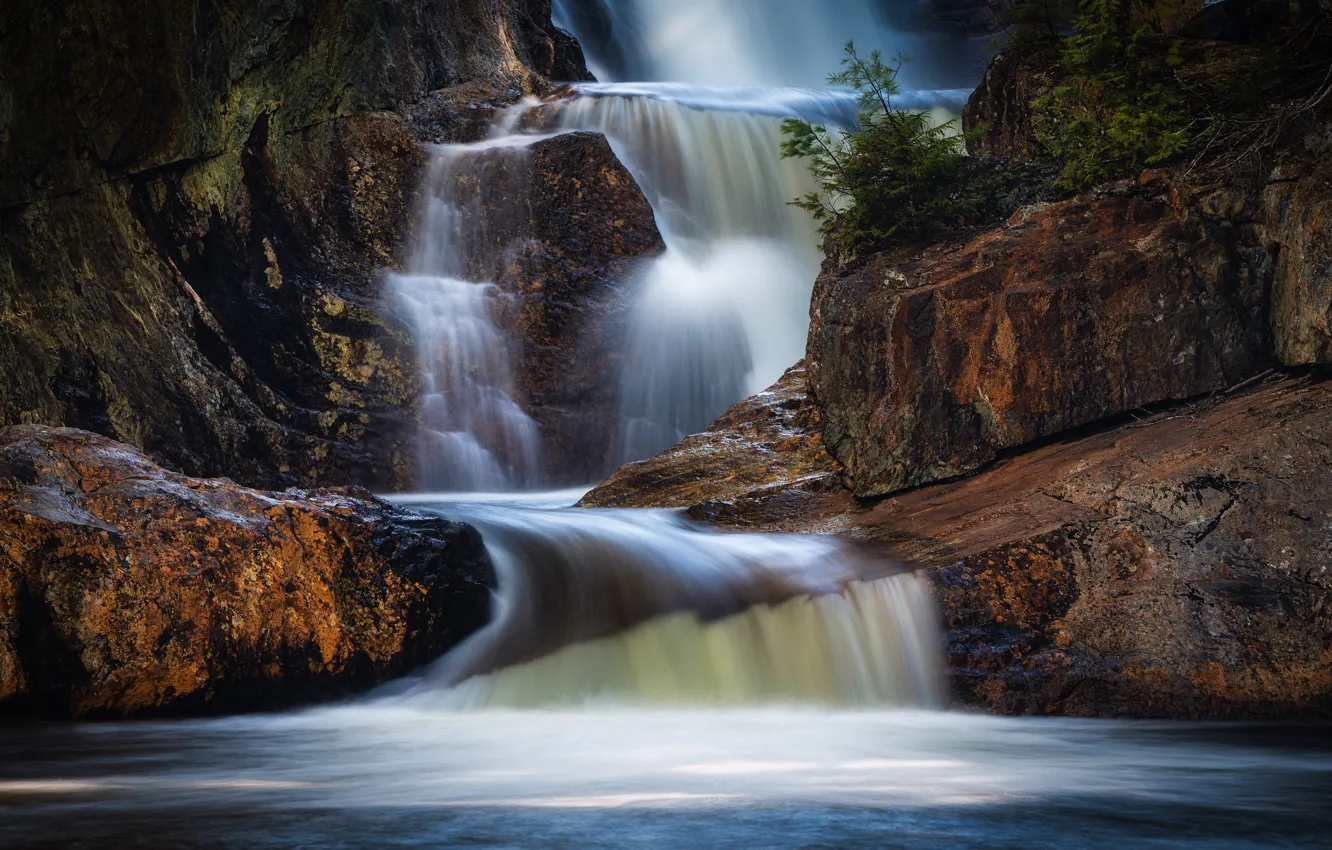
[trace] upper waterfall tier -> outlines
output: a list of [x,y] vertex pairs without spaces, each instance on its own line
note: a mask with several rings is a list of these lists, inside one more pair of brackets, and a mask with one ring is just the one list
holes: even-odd
[[973,83],[984,68],[985,54],[982,27],[939,25],[929,13],[918,15],[917,4],[898,0],[720,0],[554,0],[554,23],[574,34],[583,46],[592,72],[602,81],[675,81],[702,84],[789,86],[818,86],[839,63],[843,44],[853,38],[860,46],[913,56],[906,82],[920,86],[954,86]]

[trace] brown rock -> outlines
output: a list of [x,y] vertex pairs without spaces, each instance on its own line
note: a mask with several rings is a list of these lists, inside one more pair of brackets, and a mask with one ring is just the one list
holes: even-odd
[[723,521],[730,525],[782,531],[788,521],[803,532],[809,530],[818,505],[826,503],[830,513],[839,514],[847,509],[851,499],[840,483],[841,468],[823,449],[817,408],[808,400],[804,363],[793,367],[770,389],[735,405],[703,433],[691,436],[654,458],[624,466],[582,500],[581,507],[686,507],[695,518]]
[[1127,185],[1069,201],[1021,209],[1006,226],[964,243],[934,247],[915,257],[887,256],[849,273],[826,272],[815,287],[808,356],[811,390],[824,412],[824,438],[830,453],[846,466],[848,484],[858,496],[875,496],[971,472],[992,461],[1000,451],[1145,405],[1217,391],[1253,375],[1267,363],[1267,254],[1242,247],[1230,222],[1204,215],[1183,191],[1168,192],[1158,184],[1139,189]]
[[478,533],[467,526],[404,513],[359,490],[259,492],[223,480],[200,480],[165,471],[135,449],[83,431],[19,425],[0,431],[0,711],[75,717],[248,710],[345,693],[406,672],[434,658],[486,622],[494,576]]

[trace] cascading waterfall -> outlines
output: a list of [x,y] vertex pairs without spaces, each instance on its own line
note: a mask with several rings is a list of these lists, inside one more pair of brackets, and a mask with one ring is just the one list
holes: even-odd
[[438,663],[404,698],[456,708],[553,706],[609,701],[624,704],[735,704],[784,703],[856,706],[935,706],[942,701],[940,632],[927,583],[852,543],[828,537],[709,533],[666,511],[563,511],[505,502],[433,504],[427,497],[413,506],[465,521],[481,530],[501,580],[492,624]]
[[[646,268],[638,283],[621,366],[620,429],[609,456],[615,465],[646,458],[705,428],[733,403],[770,385],[804,354],[810,296],[821,258],[813,221],[789,202],[814,188],[804,164],[780,158],[781,120],[793,116],[832,126],[849,126],[858,111],[853,93],[843,91],[662,83],[583,84],[556,112],[555,127],[516,136],[525,106],[504,113],[487,142],[439,149],[411,274],[392,279],[400,303],[406,306],[417,332],[427,393],[422,405],[422,480],[427,490],[497,490],[534,485],[539,471],[539,429],[516,402],[508,344],[489,319],[500,293],[491,283],[504,264],[497,261],[520,236],[505,219],[518,213],[492,201],[505,196],[522,169],[492,169],[494,151],[519,149],[551,132],[593,131],[607,135],[618,157],[634,175],[655,212],[667,250]],[[905,93],[899,100],[906,107],[960,109],[965,90]],[[613,7],[632,16],[634,4]]]
[[[853,98],[844,94],[642,86],[588,86],[559,112],[560,130],[589,130],[605,134],[652,204],[667,250],[646,272],[633,314],[621,385],[622,436],[614,456],[619,463],[646,458],[703,429],[733,403],[769,385],[803,355],[811,291],[820,261],[815,230],[808,216],[786,203],[813,188],[803,164],[779,159],[780,115],[802,114],[844,120],[855,113]],[[713,108],[701,109],[689,98],[702,95]]]
[[435,148],[408,273],[388,276],[390,293],[412,324],[425,391],[420,404],[420,435],[419,453],[422,487],[427,490],[498,491],[533,485],[539,481],[539,428],[513,398],[515,383],[508,340],[497,330],[490,315],[493,300],[502,296],[484,275],[495,263],[485,261],[485,226],[490,214],[482,212],[486,194],[473,191],[469,202],[460,185],[460,177],[476,167],[478,154],[497,147],[498,143],[478,145],[449,145]]
[[[441,490],[499,490],[531,483],[537,460],[537,427],[516,404],[509,343],[492,323],[505,256],[521,239],[520,213],[494,201],[519,195],[511,182],[525,177],[506,157],[549,134],[591,130],[605,135],[652,205],[667,250],[639,274],[622,367],[618,461],[644,458],[703,428],[731,404],[767,386],[803,356],[811,291],[821,259],[813,221],[788,202],[814,188],[804,163],[780,159],[781,120],[792,115],[827,125],[848,126],[858,112],[854,93],[817,89],[637,82],[580,85],[567,100],[538,106],[544,114],[524,121],[530,102],[502,114],[487,142],[439,149],[411,273],[394,277],[392,288],[414,318],[430,394],[422,404],[426,487]],[[941,702],[940,652],[934,606],[924,581],[846,542],[825,538],[714,534],[694,527],[672,513],[539,510],[509,496],[503,501],[450,501],[433,507],[481,529],[501,580],[492,623],[413,682],[398,686],[396,697],[454,708],[551,706],[597,701],[643,704],[784,702],[829,705],[932,706]],[[904,106],[959,106],[963,92],[905,94]]]

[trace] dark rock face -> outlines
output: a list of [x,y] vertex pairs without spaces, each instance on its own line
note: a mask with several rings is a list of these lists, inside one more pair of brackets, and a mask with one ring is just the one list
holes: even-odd
[[891,255],[848,273],[823,275],[815,290],[809,348],[810,387],[824,414],[824,439],[830,453],[846,466],[847,483],[858,496],[874,496],[975,471],[1009,448],[1148,404],[1221,390],[1258,372],[1267,363],[1267,254],[1242,248],[1231,225],[1203,214],[1188,197],[1156,184],[1142,189],[1130,187],[1019,211],[1007,226],[961,244],[933,248],[909,260]]
[[992,59],[976,89],[969,98],[962,112],[962,126],[965,131],[981,130],[967,137],[968,152],[975,156],[1022,159],[1034,158],[1040,149],[1034,133],[1030,104],[1049,82],[1047,72],[1036,70],[1014,54],[1001,52]]
[[226,480],[200,480],[165,471],[135,449],[86,432],[32,425],[0,429],[0,710],[54,717],[112,716],[252,710],[346,693],[408,671],[437,656],[486,623],[494,575],[479,535],[467,526],[401,512],[358,489],[266,493],[242,488]]
[[604,136],[572,132],[519,149],[495,149],[477,153],[455,168],[452,195],[469,214],[465,250],[470,279],[494,281],[507,297],[496,302],[496,325],[518,344],[522,386],[517,389],[524,406],[541,425],[546,477],[550,484],[581,484],[604,477],[618,425],[619,370],[631,280],[643,261],[664,249],[652,209],[633,178],[615,156]]
[[1259,203],[1235,214],[1261,217],[1257,229],[1260,239],[1276,247],[1272,299],[1272,323],[1275,355],[1281,363],[1292,366],[1332,363],[1332,187],[1332,158],[1332,125],[1324,125],[1307,134],[1297,155],[1288,157],[1277,166],[1274,178],[1264,189]]
[[[884,500],[862,501],[834,485],[837,466],[819,447],[817,420],[791,414],[805,407],[796,370],[775,389],[738,405],[712,428],[651,461],[626,467],[584,504],[629,507],[687,507],[690,517],[728,527],[801,533],[838,533],[881,545],[892,555],[917,563],[933,583],[944,614],[955,699],[999,713],[1191,718],[1326,716],[1332,712],[1332,581],[1325,566],[1332,551],[1332,533],[1320,518],[1332,514],[1332,470],[1325,433],[1332,424],[1332,382],[1278,378],[1093,433],[1068,438],[1004,460],[976,477],[919,488]],[[795,463],[774,450],[790,444]]]
[[0,11],[0,302],[0,423],[74,424],[137,446],[192,475],[220,474],[262,486],[353,482],[383,489],[410,488],[415,480],[413,403],[418,391],[412,345],[404,327],[384,317],[378,273],[398,263],[423,160],[417,139],[475,139],[497,92],[545,90],[543,74],[580,75],[576,47],[550,25],[547,0],[474,0],[410,3],[393,0],[342,0],[316,8],[293,2],[154,0],[112,3],[87,0],[61,6],[19,0]]

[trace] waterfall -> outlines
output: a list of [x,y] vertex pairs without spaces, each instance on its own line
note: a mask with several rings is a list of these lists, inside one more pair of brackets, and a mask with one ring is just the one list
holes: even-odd
[[[589,130],[605,135],[650,202],[667,249],[636,274],[619,393],[621,432],[613,452],[623,462],[648,456],[705,427],[729,405],[773,382],[804,353],[810,296],[821,258],[814,223],[789,202],[814,188],[804,163],[780,159],[781,120],[794,116],[827,125],[849,126],[858,111],[852,92],[718,84],[768,80],[773,70],[742,50],[706,73],[683,73],[696,54],[644,53],[645,81],[582,85],[556,103],[527,103],[502,114],[489,141],[439,149],[431,172],[410,272],[392,277],[392,290],[416,329],[427,393],[422,403],[423,484],[431,490],[503,490],[534,484],[539,430],[520,407],[520,383],[507,339],[493,319],[505,314],[504,268],[523,241],[524,213],[511,207],[525,179],[525,146],[554,134]],[[925,580],[851,542],[822,537],[716,533],[693,526],[673,512],[548,510],[514,497],[446,502],[426,496],[417,504],[480,529],[500,579],[491,624],[413,680],[395,686],[393,697],[450,708],[567,706],[591,701],[633,704],[727,704],[786,703],[851,706],[937,706],[944,701],[939,623]],[[690,16],[708,10],[720,29],[758,21],[758,7],[745,0],[732,6],[681,0],[670,15],[689,41]],[[823,23],[807,2],[790,20],[766,14],[764,38],[808,36],[856,23],[855,15]],[[604,8],[610,26],[668,34],[645,5],[628,1]],[[958,91],[904,94],[904,106],[958,106]],[[816,82],[794,62],[777,79]],[[676,74],[693,82],[653,82],[654,76]],[[853,13],[870,15],[870,6],[852,3]]]
[[631,321],[620,393],[621,436],[613,457],[619,463],[646,458],[703,429],[733,403],[769,385],[803,356],[811,291],[820,263],[817,234],[808,215],[786,203],[813,188],[803,164],[779,159],[780,117],[806,110],[821,117],[855,115],[850,95],[800,91],[781,93],[711,88],[705,94],[714,108],[701,109],[688,99],[705,93],[683,86],[588,86],[559,112],[560,130],[585,130],[604,133],[651,203],[667,248],[645,273]]
[[853,38],[862,49],[881,49],[890,55],[900,52],[914,59],[903,82],[915,87],[948,87],[974,82],[985,62],[985,36],[939,25],[929,14],[930,3],[905,0],[674,0],[554,0],[554,23],[574,34],[582,44],[594,74],[602,81],[659,81],[748,86],[818,86],[839,63],[843,44]]
[[[391,296],[410,322],[416,341],[424,392],[419,406],[420,426],[419,455],[421,486],[427,490],[498,491],[537,484],[540,473],[538,425],[515,400],[516,385],[509,340],[497,330],[490,315],[496,301],[504,298],[491,279],[501,266],[508,241],[496,238],[490,228],[505,218],[502,208],[497,216],[492,200],[502,197],[506,183],[489,152],[504,149],[498,142],[475,145],[451,145],[434,148],[408,272],[387,277]],[[521,140],[512,156],[522,159]]]
[[694,526],[670,511],[566,511],[504,503],[421,504],[414,504],[480,528],[501,579],[492,624],[438,663],[405,696],[454,708],[555,706],[597,701],[627,704],[730,704],[785,703],[857,706],[932,706],[942,703],[940,630],[927,583],[853,543],[828,537],[714,533]]

